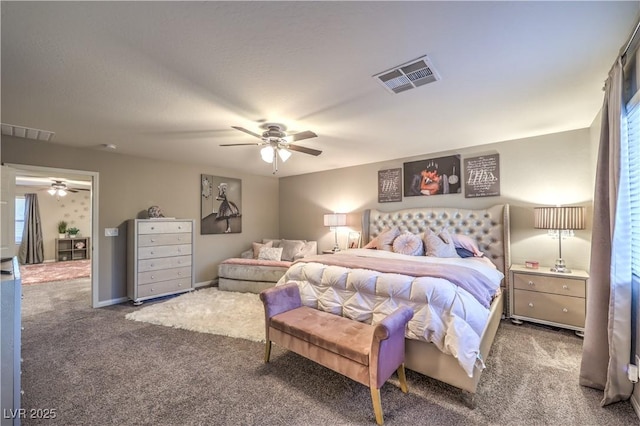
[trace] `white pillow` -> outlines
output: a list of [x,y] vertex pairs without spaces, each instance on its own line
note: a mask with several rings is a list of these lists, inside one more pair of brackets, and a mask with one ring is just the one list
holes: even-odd
[[282,256],[283,248],[281,247],[275,248],[277,247],[261,247],[258,258],[260,260],[269,260],[280,261]]
[[443,241],[439,236],[429,229],[423,233],[423,238],[425,249],[425,255],[429,256],[445,258],[457,258],[461,257],[456,253],[454,242],[450,239],[448,243]]
[[424,255],[424,247],[423,242],[419,236],[408,232],[402,232],[393,242],[393,252],[407,255],[416,256],[420,256]]
[[295,256],[303,249],[305,245],[305,241],[299,240],[290,240],[282,239],[280,242],[279,247],[283,248],[282,256],[282,260],[289,261],[293,261]]

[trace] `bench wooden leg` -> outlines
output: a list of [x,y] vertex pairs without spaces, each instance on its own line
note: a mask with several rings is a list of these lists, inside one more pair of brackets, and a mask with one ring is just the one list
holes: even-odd
[[384,424],[382,407],[381,405],[380,390],[374,386],[370,386],[372,401],[377,424],[381,426]]
[[265,363],[268,363],[270,359],[271,343],[271,342],[269,339],[266,343],[265,348],[265,357],[264,359]]
[[400,385],[402,392],[407,393],[408,393],[408,389],[405,372],[405,367],[403,362],[399,367],[398,366],[397,372],[399,379]]

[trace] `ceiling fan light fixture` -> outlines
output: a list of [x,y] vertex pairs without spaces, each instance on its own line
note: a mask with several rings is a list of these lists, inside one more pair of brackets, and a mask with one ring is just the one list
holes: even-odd
[[57,192],[58,195],[61,196],[66,196],[68,192],[63,189],[58,189]]
[[263,147],[260,151],[263,162],[264,161],[268,163],[272,163],[273,161],[274,151],[273,146],[270,145]]
[[53,188],[49,188],[51,189],[47,190],[48,193],[53,196],[54,195],[56,194],[57,190]]
[[279,150],[278,148],[278,154],[280,158],[283,162],[285,162],[289,159],[292,154],[290,151],[284,148],[280,148]]

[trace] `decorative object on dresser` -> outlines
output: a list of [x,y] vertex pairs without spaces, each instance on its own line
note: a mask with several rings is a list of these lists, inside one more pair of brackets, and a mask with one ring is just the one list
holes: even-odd
[[335,213],[331,214],[324,214],[324,226],[327,226],[334,231],[334,236],[335,240],[334,243],[333,252],[337,252],[341,250],[340,249],[338,243],[338,227],[347,225],[347,220],[346,214],[342,213]]
[[585,207],[578,207],[558,206],[556,207],[538,207],[534,208],[534,227],[537,229],[546,229],[557,233],[559,248],[559,256],[554,266],[550,271],[562,273],[571,273],[571,270],[567,268],[562,256],[562,245],[563,231],[567,231],[571,232],[585,228]]
[[589,276],[586,271],[576,270],[569,272],[554,272],[546,268],[535,270],[522,265],[513,264],[510,269],[510,316],[513,323],[522,325],[522,320],[575,330],[577,335],[582,337],[584,333],[586,306],[586,289]]
[[60,261],[77,260],[90,259],[90,237],[77,237],[73,238],[57,238],[55,242],[56,261]]
[[193,240],[194,220],[190,219],[133,219],[128,221],[127,237],[128,241],[127,283],[128,297],[137,305],[148,299],[190,291],[194,289],[193,250]]

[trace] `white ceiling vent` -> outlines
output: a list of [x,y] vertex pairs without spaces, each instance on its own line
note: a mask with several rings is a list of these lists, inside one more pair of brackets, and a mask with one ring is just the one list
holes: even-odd
[[30,139],[44,141],[51,141],[55,133],[50,131],[36,129],[2,123],[1,126],[1,131],[2,135],[6,135]]
[[398,93],[440,80],[440,76],[433,67],[426,55],[414,60],[395,67],[372,76],[392,93]]

